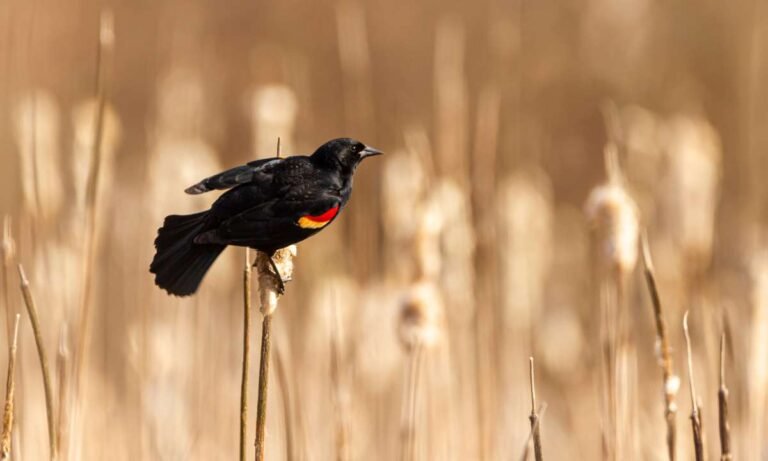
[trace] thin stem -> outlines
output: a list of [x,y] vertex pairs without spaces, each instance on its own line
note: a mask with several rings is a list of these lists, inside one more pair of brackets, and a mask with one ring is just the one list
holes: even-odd
[[409,351],[407,375],[406,403],[404,423],[402,430],[401,461],[414,461],[416,457],[416,425],[418,402],[419,379],[423,350],[423,346],[419,344],[415,344]]
[[0,459],[11,459],[12,437],[14,418],[14,410],[15,374],[16,356],[18,341],[18,334],[20,318],[20,314],[16,314],[14,323],[12,339],[9,349],[9,355],[7,373],[7,378],[5,402],[3,417],[3,422],[2,437],[0,440]]
[[250,322],[251,300],[251,265],[249,255],[249,248],[245,247],[245,263],[243,275],[243,303],[244,307],[243,314],[243,350],[240,403],[240,438],[239,457],[240,461],[245,461],[247,454],[246,440],[247,436],[248,404],[248,388],[249,374],[250,352]]
[[91,291],[97,247],[97,227],[98,195],[101,172],[103,128],[104,123],[108,80],[106,62],[110,59],[114,43],[113,17],[110,11],[103,11],[100,19],[99,44],[97,52],[96,95],[97,104],[94,116],[93,135],[93,140],[90,165],[86,187],[86,210],[84,259],[79,323],[77,348],[75,356],[75,401],[81,400],[79,395],[85,366],[87,359],[86,354],[90,333],[90,321]]
[[545,415],[548,406],[546,402],[542,402],[539,406],[538,413],[538,417],[531,431],[529,431],[528,437],[527,437],[520,457],[520,461],[527,461],[530,449],[530,445],[534,437],[534,429],[540,425],[542,420]]
[[290,390],[288,378],[283,359],[280,352],[280,348],[278,347],[274,350],[275,366],[280,391],[281,389],[285,429],[286,459],[291,460],[296,459],[294,452],[294,442],[291,405],[290,396]]
[[702,428],[699,409],[699,406],[696,400],[696,395],[694,378],[693,373],[693,364],[691,343],[688,325],[688,311],[686,311],[683,318],[683,328],[686,342],[687,354],[687,359],[692,410],[690,417],[692,422],[693,438],[695,453],[695,457],[696,461],[703,461],[704,457]]
[[21,282],[21,289],[32,327],[37,348],[43,379],[47,417],[49,437],[50,459],[57,459],[57,449],[54,416],[53,400],[47,360],[35,302],[33,298],[28,280],[21,264],[18,264],[18,270]]
[[333,399],[335,418],[335,439],[337,452],[336,457],[337,461],[345,461],[349,459],[348,446],[348,423],[346,415],[346,409],[342,397],[344,390],[340,367],[339,365],[341,344],[338,308],[335,295],[332,305],[333,318],[331,322],[330,341],[330,372],[333,391]]
[[13,260],[14,244],[11,232],[11,217],[4,214],[3,219],[2,240],[0,243],[0,250],[2,258],[2,268],[3,272],[0,277],[4,298],[4,309],[6,316],[7,337],[9,342],[8,346],[11,347],[13,313],[15,310],[12,306],[11,295],[8,282],[11,270],[11,265]]
[[674,373],[668,332],[659,295],[655,278],[654,266],[653,266],[646,234],[641,235],[642,256],[644,265],[644,274],[652,302],[657,333],[657,339],[660,346],[661,364],[663,376],[665,407],[665,418],[667,429],[667,444],[669,460],[675,461],[676,433],[676,411],[677,407],[675,400],[679,384],[679,380]]
[[266,314],[263,318],[259,377],[257,415],[256,440],[255,444],[256,450],[256,461],[264,461],[265,445],[265,433],[266,421],[268,377],[269,371],[269,361],[271,349],[271,328],[272,314]]
[[725,379],[725,358],[726,336],[724,331],[721,336],[720,347],[720,372],[718,398],[719,416],[719,428],[721,447],[721,461],[732,461],[730,437],[730,426],[728,418],[728,396],[729,392],[726,386]]
[[534,361],[533,357],[529,357],[530,381],[531,403],[531,413],[529,417],[534,446],[535,461],[543,461],[542,446],[541,442],[540,429],[539,416],[536,411],[535,375],[534,366]]

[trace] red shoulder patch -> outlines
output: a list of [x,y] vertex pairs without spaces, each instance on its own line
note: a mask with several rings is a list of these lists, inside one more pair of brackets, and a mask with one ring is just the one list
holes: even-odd
[[318,215],[306,215],[301,217],[298,221],[298,225],[303,228],[319,228],[324,226],[330,221],[337,215],[339,210],[339,206],[338,205]]

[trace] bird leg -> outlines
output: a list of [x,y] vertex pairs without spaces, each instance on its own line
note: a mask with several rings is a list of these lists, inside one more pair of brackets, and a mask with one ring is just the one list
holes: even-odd
[[285,292],[285,283],[280,272],[273,259],[272,255],[268,255],[269,262],[273,272],[278,282],[278,294],[282,296]]

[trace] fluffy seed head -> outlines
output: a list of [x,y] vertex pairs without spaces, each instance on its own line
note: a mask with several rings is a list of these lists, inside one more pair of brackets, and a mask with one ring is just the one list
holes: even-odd
[[586,216],[596,236],[599,247],[599,256],[606,266],[617,270],[624,274],[631,272],[636,264],[638,253],[638,237],[639,233],[638,212],[636,204],[623,186],[616,182],[608,182],[593,189],[588,197],[585,207]]
[[401,343],[406,350],[419,346],[432,347],[440,340],[441,332],[443,306],[439,291],[433,283],[424,280],[413,285],[405,295],[401,302],[400,316],[398,326],[398,331]]

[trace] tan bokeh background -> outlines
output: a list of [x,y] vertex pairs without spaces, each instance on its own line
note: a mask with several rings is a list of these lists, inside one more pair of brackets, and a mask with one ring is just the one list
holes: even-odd
[[[482,1],[268,1],[262,2],[166,1],[68,2],[7,0],[0,4],[0,211],[8,216],[16,247],[6,266],[3,314],[24,313],[14,263],[23,263],[38,303],[54,384],[63,459],[233,459],[237,455],[242,321],[242,249],[227,249],[193,298],[175,299],[156,288],[148,271],[155,231],[165,215],[205,209],[216,195],[186,196],[185,187],[221,169],[273,154],[278,135],[285,154],[309,152],[331,137],[353,136],[387,153],[361,165],[350,206],[332,227],[300,246],[294,277],[275,317],[276,372],[271,383],[266,447],[269,459],[398,459],[409,423],[414,425],[417,460],[520,459],[529,432],[528,356],[535,356],[545,457],[556,459],[666,459],[661,370],[657,365],[653,312],[636,253],[636,230],[647,228],[679,378],[678,456],[691,460],[690,406],[681,319],[689,309],[697,392],[701,396],[708,455],[718,457],[717,414],[718,342],[722,329],[728,333],[726,373],[731,394],[731,421],[736,459],[767,460],[768,320],[768,187],[766,59],[768,6],[759,0],[654,2],[650,0]],[[42,381],[28,317],[21,315],[15,449],[19,460],[46,459],[48,451]],[[108,85],[101,134],[99,185],[91,202],[87,186],[93,167],[100,16],[111,10],[115,47],[100,61]],[[414,421],[406,407],[415,342],[421,352]],[[255,421],[256,357],[252,364],[251,421]],[[87,305],[89,335],[82,353],[83,305]],[[76,380],[78,355],[85,357],[81,381]],[[258,351],[257,314],[252,350]],[[86,264],[91,244],[94,264]]]

